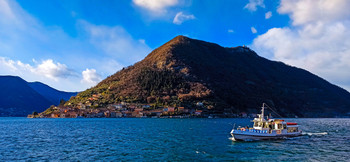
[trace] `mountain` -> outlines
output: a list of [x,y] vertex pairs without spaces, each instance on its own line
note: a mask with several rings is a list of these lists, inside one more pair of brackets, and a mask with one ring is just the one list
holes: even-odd
[[66,106],[76,107],[79,103],[84,103],[93,100],[95,107],[103,107],[109,104],[121,102],[147,103],[159,106],[182,106],[196,108],[196,103],[201,102],[206,110],[213,113],[223,113],[228,111],[237,113],[242,112],[248,112],[255,113],[259,112],[258,106],[265,102],[275,109],[278,113],[288,117],[334,117],[350,111],[350,93],[305,70],[287,65],[281,62],[271,61],[259,56],[249,48],[242,46],[231,48],[222,47],[216,44],[181,36],[178,36],[151,52],[145,59],[119,71],[102,81],[94,87],[80,93],[67,102]]
[[27,82],[21,78],[16,76],[0,76],[0,116],[25,116],[32,113],[34,111],[40,112],[46,109],[51,105],[57,105],[60,99],[64,99],[68,100],[70,98],[69,95],[73,96],[77,93],[69,93],[56,90],[42,83],[37,82],[31,83]]
[[29,86],[41,95],[45,97],[48,100],[53,103],[55,104],[53,105],[57,105],[59,104],[61,99],[68,101],[72,96],[76,96],[77,94],[77,92],[66,92],[57,90],[47,85],[40,82],[28,82]]

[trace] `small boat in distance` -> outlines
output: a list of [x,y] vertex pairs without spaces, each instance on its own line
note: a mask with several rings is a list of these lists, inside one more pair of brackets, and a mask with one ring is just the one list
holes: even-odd
[[261,114],[258,114],[258,118],[253,118],[255,119],[251,122],[255,122],[252,128],[244,127],[238,127],[236,130],[234,127],[230,133],[232,136],[231,140],[238,141],[262,140],[273,139],[277,139],[301,136],[303,131],[299,130],[299,126],[297,123],[287,122],[283,120],[279,119],[269,119],[265,120],[264,116],[264,112],[265,106],[269,107],[264,102],[263,104]]

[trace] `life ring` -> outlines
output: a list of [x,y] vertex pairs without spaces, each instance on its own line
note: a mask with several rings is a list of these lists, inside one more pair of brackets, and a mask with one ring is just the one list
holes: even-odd
[[241,128],[241,131],[246,131],[246,129],[245,128]]

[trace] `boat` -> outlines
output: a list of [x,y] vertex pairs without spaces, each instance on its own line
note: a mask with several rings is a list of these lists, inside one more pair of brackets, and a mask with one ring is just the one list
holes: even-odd
[[236,130],[234,127],[230,133],[232,136],[231,140],[236,141],[246,141],[259,140],[278,139],[295,137],[300,136],[302,135],[302,131],[299,129],[299,125],[297,123],[291,122],[286,122],[285,120],[279,119],[268,119],[266,120],[264,116],[264,109],[267,107],[271,109],[273,111],[267,104],[263,103],[261,114],[257,114],[258,116],[251,122],[254,122],[253,127],[249,128],[250,127],[238,127]]

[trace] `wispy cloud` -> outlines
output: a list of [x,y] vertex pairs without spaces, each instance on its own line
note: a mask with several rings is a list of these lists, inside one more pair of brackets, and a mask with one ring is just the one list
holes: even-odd
[[138,6],[146,9],[152,12],[158,12],[156,13],[165,12],[168,7],[171,7],[177,5],[179,3],[178,0],[133,0],[133,3]]
[[255,27],[251,27],[251,31],[253,34],[257,33],[257,31]]
[[174,18],[173,21],[174,24],[180,25],[185,21],[191,20],[195,19],[195,16],[191,14],[187,14],[189,15],[182,13],[184,12],[178,12]]
[[123,64],[127,64],[127,63],[139,61],[145,57],[151,50],[151,48],[147,46],[144,40],[138,40],[133,38],[124,28],[120,26],[116,26],[110,27],[101,25],[99,26],[91,24],[85,21],[80,21],[80,23],[83,27],[83,29],[87,32],[90,42],[99,49],[101,49],[103,52],[116,60],[120,60]]
[[272,13],[273,12],[269,11],[265,13],[265,19],[270,19],[272,17]]
[[273,28],[269,30],[255,39],[253,44],[253,48],[263,55],[272,59],[282,61],[292,65],[304,68],[323,77],[332,82],[345,87],[350,87],[350,73],[348,72],[350,68],[350,10],[347,9],[350,5],[350,1],[346,0],[329,1],[317,0],[310,1],[308,0],[298,0],[292,1],[286,0],[282,0],[278,10],[279,14],[288,14],[292,21],[292,26],[281,28]]
[[245,6],[244,8],[249,10],[249,11],[253,12],[257,10],[257,7],[260,7],[265,8],[264,0],[249,0],[249,3],[245,5]]

